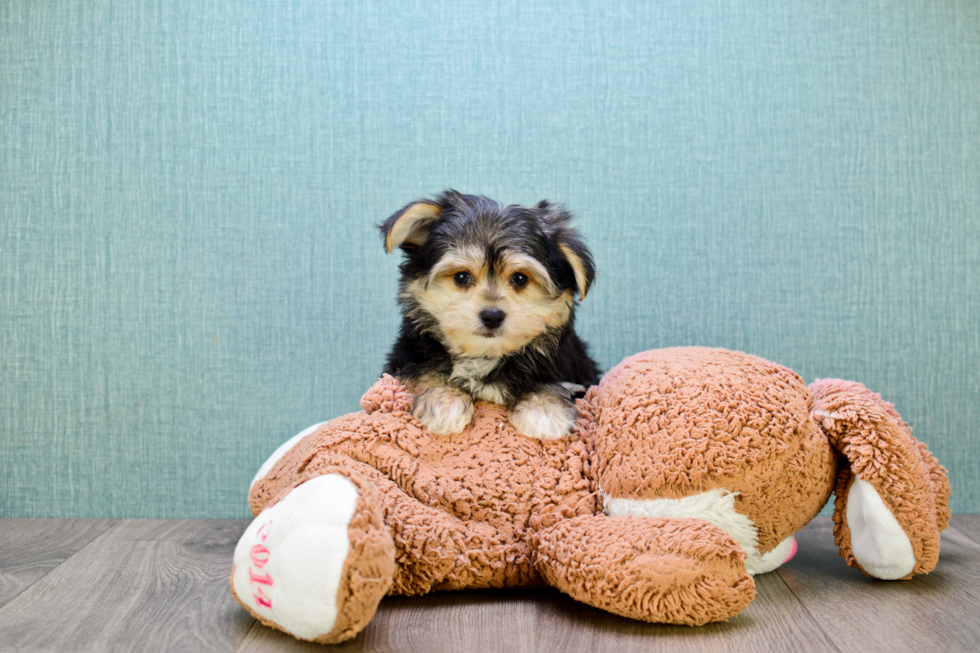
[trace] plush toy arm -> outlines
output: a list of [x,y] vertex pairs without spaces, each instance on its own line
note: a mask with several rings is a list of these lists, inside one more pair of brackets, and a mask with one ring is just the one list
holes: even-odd
[[911,431],[891,405],[858,383],[829,379],[816,381],[809,386],[811,394],[811,414],[827,435],[831,443],[847,463],[839,469],[835,492],[835,536],[842,555],[849,565],[879,579],[903,579],[933,570],[938,562],[940,533],[949,522],[949,485],[945,472],[928,450],[911,435]]
[[622,616],[650,622],[695,625],[725,620],[739,613],[754,598],[754,581],[744,568],[745,553],[739,544],[720,528],[699,519],[681,519],[590,515],[564,520],[538,533],[535,538],[537,567],[548,583],[580,601]]
[[408,413],[412,411],[415,395],[397,378],[385,373],[365,392],[360,401],[360,406],[366,413],[371,414],[377,411],[386,412],[404,412]]
[[257,516],[236,547],[231,589],[242,605],[264,623],[298,637],[322,643],[337,643],[354,637],[370,620],[383,594],[417,595],[436,589],[526,586],[537,584],[529,543],[509,537],[483,522],[462,520],[413,498],[382,472],[344,453],[300,445],[253,485],[252,497]]
[[323,643],[337,643],[354,637],[372,618],[379,602],[391,585],[395,567],[395,546],[384,522],[378,494],[367,479],[342,465],[322,468],[318,475],[299,478],[295,484],[266,505],[242,536],[235,549],[231,577],[232,593],[249,612],[263,623],[303,639]]

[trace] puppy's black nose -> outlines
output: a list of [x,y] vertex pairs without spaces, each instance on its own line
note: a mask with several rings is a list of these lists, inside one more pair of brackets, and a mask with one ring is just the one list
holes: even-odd
[[489,308],[481,311],[479,316],[484,326],[489,329],[494,329],[500,326],[503,322],[506,316],[505,312],[496,308]]

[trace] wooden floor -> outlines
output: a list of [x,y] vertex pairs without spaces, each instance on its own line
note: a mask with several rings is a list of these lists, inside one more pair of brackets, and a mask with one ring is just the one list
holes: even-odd
[[[335,651],[539,651],[546,652],[713,651],[980,651],[980,516],[957,516],[943,536],[941,561],[934,573],[905,582],[874,582],[844,564],[834,549],[830,521],[820,518],[799,534],[800,553],[778,572],[757,577],[757,597],[747,610],[730,622],[695,628],[650,625],[623,619],[580,604],[552,590],[441,593],[419,598],[386,598],[367,630]],[[323,650],[257,624],[231,597],[228,581],[232,551],[247,520],[34,520],[0,519],[0,651],[282,651]]]

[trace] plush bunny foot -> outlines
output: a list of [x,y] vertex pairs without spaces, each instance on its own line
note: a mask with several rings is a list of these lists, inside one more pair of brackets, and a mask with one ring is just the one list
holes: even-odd
[[845,518],[850,533],[851,553],[862,569],[871,576],[885,580],[905,578],[913,572],[916,562],[912,542],[872,484],[855,477],[846,493]]
[[811,414],[849,465],[839,470],[835,491],[835,539],[846,562],[873,577],[886,580],[904,579],[934,569],[939,557],[940,534],[949,522],[949,483],[945,471],[922,443],[918,442],[892,405],[860,384],[839,380],[816,380],[810,387],[812,402]]
[[390,585],[394,571],[394,547],[390,534],[383,524],[379,505],[371,487],[360,477],[342,472],[329,473],[310,479],[294,488],[281,500],[263,511],[246,530],[235,549],[231,585],[236,598],[260,621],[303,639],[326,643],[339,642],[353,637],[367,624]]
[[538,534],[536,564],[548,583],[582,602],[630,618],[651,622],[696,625],[725,620],[739,613],[754,598],[754,581],[744,567],[745,553],[737,541],[720,528],[700,519],[651,518],[634,516],[612,517],[597,515],[564,520]]
[[779,543],[771,550],[764,554],[755,554],[754,559],[751,553],[746,560],[746,567],[750,574],[755,575],[768,573],[777,569],[791,560],[796,554],[798,550],[798,545],[794,536],[790,536]]

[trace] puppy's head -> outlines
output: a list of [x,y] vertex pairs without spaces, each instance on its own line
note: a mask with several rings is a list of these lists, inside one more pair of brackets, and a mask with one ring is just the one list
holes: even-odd
[[521,349],[544,334],[558,334],[571,320],[576,293],[584,298],[595,276],[591,254],[569,223],[571,215],[561,207],[544,201],[534,207],[502,206],[487,198],[446,191],[435,199],[415,202],[395,213],[380,227],[387,253],[401,248],[407,255],[403,263],[400,298],[405,314],[418,328],[438,338],[454,356],[497,358]]

